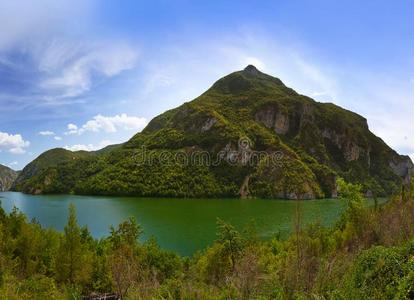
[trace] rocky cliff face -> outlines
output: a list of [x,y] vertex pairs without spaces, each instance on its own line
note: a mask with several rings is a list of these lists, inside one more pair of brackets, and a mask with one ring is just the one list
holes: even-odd
[[17,177],[17,172],[9,168],[2,165],[0,165],[0,192],[8,191],[11,187],[12,187],[13,183]]
[[404,184],[408,184],[412,181],[414,165],[409,156],[397,156],[397,155],[393,157],[393,158],[389,163],[390,166],[394,173],[403,178]]
[[255,115],[255,119],[266,127],[274,130],[276,134],[285,135],[289,130],[289,117],[286,113],[282,112],[278,109],[277,105],[268,105],[258,110],[259,111]]
[[[62,161],[33,173],[31,166],[23,171],[16,186],[17,190],[55,193],[110,194],[122,195],[195,197],[250,196],[295,199],[307,199],[336,196],[335,180],[339,175],[348,181],[361,184],[367,194],[386,195],[398,191],[403,184],[410,182],[413,165],[408,157],[400,156],[370,131],[365,118],[330,103],[319,103],[288,88],[278,79],[263,73],[249,65],[245,70],[233,73],[219,80],[208,90],[198,98],[153,119],[145,129],[122,146],[91,156]],[[35,160],[30,166],[37,165]]]

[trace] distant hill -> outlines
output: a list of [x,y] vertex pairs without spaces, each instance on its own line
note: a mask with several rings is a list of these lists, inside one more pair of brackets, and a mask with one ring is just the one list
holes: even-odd
[[111,147],[96,153],[73,153],[66,151],[46,152],[24,169],[16,182],[15,190],[31,193],[59,193],[183,197],[243,197],[250,196],[295,199],[306,199],[336,196],[335,179],[340,176],[351,182],[360,183],[366,193],[381,196],[394,193],[411,180],[413,164],[409,157],[399,155],[369,130],[366,118],[330,103],[320,103],[298,93],[283,84],[281,80],[258,71],[253,65],[243,70],[233,73],[219,80],[206,92],[194,100],[164,113],[153,119],[143,131],[124,144]]
[[10,168],[2,165],[0,165],[0,191],[2,192],[7,191],[11,188],[13,183],[17,177],[18,175],[18,173]]
[[[95,154],[85,151],[80,151],[74,152],[61,148],[57,148],[46,151],[25,167],[20,173],[13,184],[12,190],[22,190],[28,193],[32,193],[37,194],[42,192],[44,187],[52,178],[47,177],[55,173],[57,168],[65,163],[74,162],[82,158],[92,157]],[[38,176],[46,172],[50,174],[44,178],[42,183],[38,183]]]

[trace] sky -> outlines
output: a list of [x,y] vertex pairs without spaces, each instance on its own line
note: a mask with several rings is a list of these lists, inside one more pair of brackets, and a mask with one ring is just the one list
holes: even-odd
[[252,64],[262,71],[279,78],[288,86],[321,102],[332,102],[366,117],[371,130],[399,153],[414,156],[414,20],[414,2],[410,0],[383,1],[273,0],[240,1],[130,0],[16,0],[10,1],[0,0],[0,113],[0,163],[19,170],[46,150],[58,147],[74,150],[96,150],[111,144],[124,142],[141,130],[156,115],[197,97],[222,76]]

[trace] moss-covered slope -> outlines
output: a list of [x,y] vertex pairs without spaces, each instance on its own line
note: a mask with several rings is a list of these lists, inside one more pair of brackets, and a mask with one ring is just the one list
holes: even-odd
[[195,197],[242,196],[274,197],[291,199],[304,198],[332,197],[336,195],[335,178],[339,175],[351,182],[361,183],[367,193],[382,195],[394,193],[411,176],[413,165],[408,157],[399,155],[385,144],[382,140],[369,131],[366,119],[356,114],[329,103],[319,103],[288,88],[278,79],[262,73],[251,65],[242,71],[233,73],[219,80],[206,92],[194,100],[162,114],[151,121],[145,129],[123,145],[98,153],[78,156],[70,160],[61,161],[52,166],[34,172],[24,169],[14,188],[26,192],[98,194]]

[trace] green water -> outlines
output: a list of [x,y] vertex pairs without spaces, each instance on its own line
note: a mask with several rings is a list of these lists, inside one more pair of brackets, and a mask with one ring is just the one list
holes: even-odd
[[[63,230],[67,216],[69,203],[73,203],[77,210],[78,222],[82,225],[87,225],[93,236],[98,238],[108,235],[110,225],[115,226],[130,216],[134,216],[144,229],[144,240],[154,236],[161,247],[175,251],[183,255],[189,255],[213,242],[215,238],[216,221],[217,217],[229,222],[241,230],[250,220],[255,219],[260,237],[267,238],[278,233],[286,235],[293,230],[293,220],[296,202],[280,200],[249,199],[245,200],[235,199],[174,199],[140,198],[100,197],[63,195],[45,195],[39,196],[25,195],[20,193],[6,192],[0,194],[1,205],[8,213],[15,206],[27,215],[29,219],[36,218],[42,226]],[[330,225],[338,219],[344,207],[344,203],[339,200],[313,200],[300,202],[304,223],[319,221],[325,225]]]

